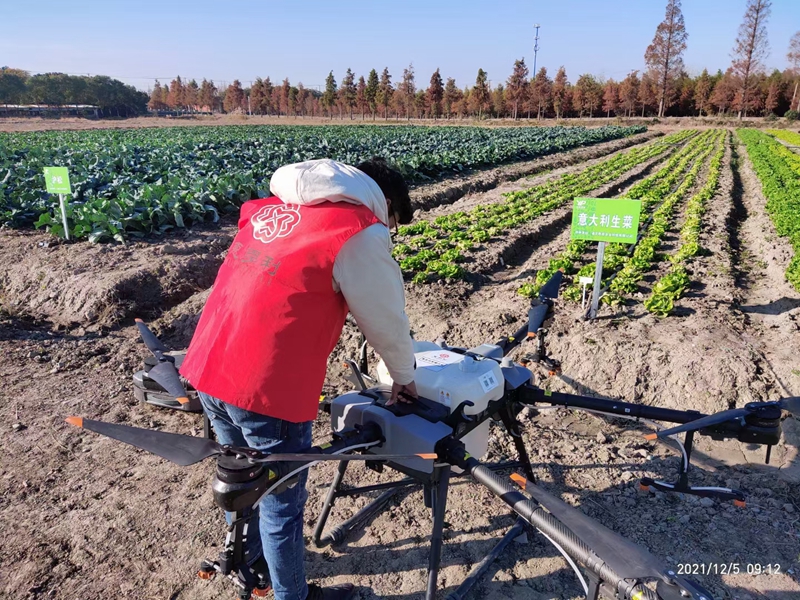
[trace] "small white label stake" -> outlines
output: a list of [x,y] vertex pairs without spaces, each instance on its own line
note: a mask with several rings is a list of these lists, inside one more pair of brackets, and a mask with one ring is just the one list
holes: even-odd
[[594,281],[594,286],[590,311],[589,316],[590,320],[596,318],[598,310],[600,294],[602,282],[602,271],[606,242],[600,241],[598,244],[596,267]]
[[60,208],[62,216],[63,223],[66,240],[70,240],[66,212],[66,205],[65,198],[64,194],[59,194]]

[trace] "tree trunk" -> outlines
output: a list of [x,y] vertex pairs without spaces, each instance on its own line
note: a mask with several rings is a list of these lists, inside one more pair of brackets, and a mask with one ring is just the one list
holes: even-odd
[[798,87],[798,83],[800,83],[800,82],[796,82],[794,88],[792,99],[790,103],[790,110],[795,104],[795,100],[797,96]]

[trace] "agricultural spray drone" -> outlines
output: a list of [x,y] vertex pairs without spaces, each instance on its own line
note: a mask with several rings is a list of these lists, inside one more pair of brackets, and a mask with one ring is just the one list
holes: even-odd
[[[391,496],[407,486],[422,486],[426,506],[432,509],[433,519],[426,599],[433,600],[436,595],[448,488],[452,472],[465,473],[508,505],[519,517],[515,525],[447,600],[461,600],[511,540],[521,534],[526,523],[542,533],[564,556],[579,577],[589,599],[662,600],[711,600],[712,596],[696,583],[679,576],[652,554],[552,495],[536,482],[516,416],[521,408],[568,407],[642,421],[665,421],[681,425],[645,436],[650,440],[686,432],[677,482],[671,483],[642,479],[642,487],[714,497],[744,505],[743,493],[728,488],[690,487],[688,477],[693,436],[697,433],[717,439],[732,438],[769,447],[780,440],[782,409],[800,416],[800,398],[789,398],[776,402],[751,403],[742,408],[706,416],[695,411],[679,411],[544,390],[532,384],[532,372],[507,355],[530,338],[540,339],[534,359],[551,370],[558,365],[546,357],[542,328],[552,309],[562,276],[559,271],[542,289],[529,310],[527,323],[512,336],[471,349],[450,347],[445,343],[416,342],[417,375],[415,380],[421,396],[417,402],[387,404],[390,379],[382,362],[374,379],[367,374],[363,344],[361,367],[348,360],[352,380],[360,388],[334,399],[330,404],[332,439],[303,453],[279,454],[222,445],[213,440],[70,417],[67,422],[143,449],[184,467],[214,456],[217,464],[212,486],[216,504],[234,515],[219,559],[203,562],[198,575],[208,580],[218,573],[235,581],[241,600],[267,595],[270,586],[266,578],[247,567],[244,554],[249,521],[262,497],[290,485],[295,475],[321,461],[340,461],[312,538],[318,547],[342,541],[349,531],[385,507]],[[181,404],[187,397],[173,360],[164,356],[165,348],[142,322],[138,324],[144,340],[159,362],[149,369],[149,376]],[[520,459],[514,464],[485,465],[477,459],[487,451],[489,420],[501,421],[512,439]],[[386,466],[407,476],[400,481],[355,488],[341,487],[348,464],[359,460],[380,473]],[[326,535],[322,534],[332,507],[337,498],[382,490],[381,495]],[[500,476],[497,471],[517,465],[525,475]],[[655,581],[655,590],[644,585]]]

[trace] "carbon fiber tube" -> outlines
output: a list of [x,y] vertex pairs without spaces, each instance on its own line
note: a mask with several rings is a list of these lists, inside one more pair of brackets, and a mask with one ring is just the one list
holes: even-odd
[[658,594],[641,584],[623,579],[607,565],[566,526],[512,486],[507,479],[497,474],[466,453],[463,446],[451,446],[447,454],[452,463],[467,471],[474,479],[507,504],[522,518],[558,543],[572,557],[594,573],[603,581],[613,586],[621,597],[630,600],[659,600]]

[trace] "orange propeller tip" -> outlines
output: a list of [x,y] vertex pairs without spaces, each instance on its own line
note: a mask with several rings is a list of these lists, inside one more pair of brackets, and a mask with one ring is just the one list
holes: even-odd
[[515,473],[510,475],[510,478],[521,487],[525,489],[527,480],[525,478],[518,474]]
[[424,459],[435,459],[439,456],[435,453],[424,453],[422,454],[417,454],[418,457]]
[[646,439],[652,441],[652,440],[656,440],[658,436],[657,435],[656,433],[652,433],[648,434],[645,434],[644,437]]
[[532,332],[528,332],[527,335],[528,338],[532,338],[536,337],[536,334]]
[[83,419],[84,418],[80,417],[71,416],[66,418],[65,421],[70,424],[77,427],[82,428],[83,426]]
[[143,320],[139,318],[136,318],[134,319],[136,323],[142,323],[143,321]]
[[179,402],[178,403],[182,405],[187,404],[190,402],[188,398],[189,397],[178,397],[175,399]]

